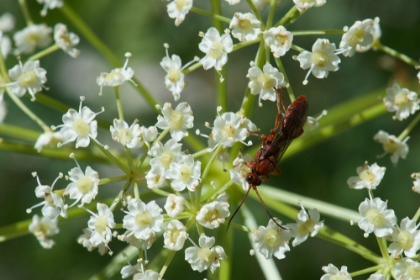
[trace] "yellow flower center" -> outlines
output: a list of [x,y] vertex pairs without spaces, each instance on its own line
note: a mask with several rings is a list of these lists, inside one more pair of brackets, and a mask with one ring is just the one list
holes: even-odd
[[232,138],[235,135],[236,131],[235,127],[231,126],[233,125],[225,124],[222,131],[223,138],[228,139],[228,138]]
[[135,217],[135,221],[138,226],[143,227],[150,225],[150,224],[152,221],[152,217],[149,212],[145,211],[145,212],[138,213]]
[[242,19],[238,21],[238,26],[239,28],[244,30],[247,31],[252,30],[253,28],[252,24],[251,24],[250,20],[246,19]]
[[191,180],[192,170],[191,166],[187,165],[183,165],[180,169],[180,180],[185,183]]
[[312,233],[314,230],[315,222],[313,220],[309,219],[303,223],[299,224],[298,231],[299,234],[302,235],[306,235],[308,232],[309,234]]
[[402,230],[402,231],[399,232],[398,237],[398,243],[399,247],[404,249],[408,249],[412,247],[413,241],[412,235],[410,232]]
[[261,88],[264,89],[271,89],[274,85],[274,81],[268,74],[264,73],[260,73],[257,77],[257,81]]
[[95,225],[95,229],[98,233],[102,234],[105,230],[106,232],[107,225],[108,225],[106,217],[102,216],[99,216],[96,221]]
[[383,214],[379,212],[379,210],[375,208],[371,208],[367,211],[366,215],[366,219],[376,227],[380,227],[380,226],[384,225],[386,220]]
[[170,127],[174,129],[178,129],[182,127],[184,119],[184,117],[183,113],[177,110],[173,110],[169,118],[169,123]]
[[390,139],[388,140],[390,141],[385,142],[383,145],[384,150],[388,153],[392,153],[391,154],[397,151],[398,147],[397,143],[394,140]]
[[312,52],[311,59],[312,63],[319,67],[324,67],[328,64],[329,60],[329,56],[324,52],[319,50]]
[[210,49],[209,54],[212,58],[217,59],[221,57],[223,53],[223,44],[219,41],[214,41],[213,43],[213,47]]
[[162,166],[166,169],[168,169],[170,165],[174,158],[174,154],[170,151],[164,151],[161,155],[159,159]]
[[412,265],[408,265],[406,268],[406,272],[405,270],[407,277],[408,275],[408,279],[420,279],[420,269],[418,268],[413,267]]
[[119,131],[119,138],[120,142],[127,143],[129,143],[133,138],[133,136],[129,128],[124,128]]
[[356,28],[358,29],[352,30],[350,33],[349,31],[348,42],[350,46],[355,46],[363,41],[363,37],[364,38],[366,34],[365,30],[361,28]]
[[288,41],[288,36],[281,34],[277,34],[275,37],[275,38],[279,45],[283,45],[287,43]]
[[182,10],[187,3],[187,0],[176,0],[174,1],[176,9],[180,11]]
[[276,229],[269,229],[265,231],[263,239],[264,239],[264,243],[273,248],[277,248],[279,245],[281,240],[279,235]]
[[405,91],[401,91],[401,92],[395,95],[394,98],[394,103],[399,107],[401,107],[407,105],[409,102],[409,98],[408,100],[407,95]]
[[168,71],[166,76],[170,81],[174,83],[175,82],[179,81],[181,74],[179,70],[177,68],[171,67]]
[[35,83],[37,78],[36,74],[34,70],[30,70],[23,73],[18,77],[17,81],[19,85],[23,87],[27,87]]
[[370,183],[374,183],[374,182],[376,178],[376,176],[369,170],[363,170],[359,175],[360,179],[364,180],[365,181],[369,181]]
[[210,261],[208,260],[212,259],[213,253],[209,248],[202,248],[198,250],[197,255],[199,259],[205,261]]
[[88,177],[87,176],[83,176],[78,180],[76,184],[77,184],[77,188],[80,192],[84,194],[91,190],[92,189],[94,184],[93,184],[92,180]]
[[83,137],[88,135],[90,131],[90,127],[89,126],[83,119],[79,118],[77,120],[76,118],[72,124],[72,128],[78,136]]

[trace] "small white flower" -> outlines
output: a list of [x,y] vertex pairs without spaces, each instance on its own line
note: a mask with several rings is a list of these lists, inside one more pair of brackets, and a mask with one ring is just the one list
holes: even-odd
[[40,4],[44,4],[43,8],[41,11],[41,16],[46,16],[47,14],[47,10],[49,9],[51,10],[56,8],[60,8],[64,5],[63,0],[38,0],[36,1]]
[[138,273],[134,275],[133,280],[161,280],[160,274],[150,269],[143,272]]
[[57,234],[59,231],[57,224],[58,224],[58,220],[56,219],[51,219],[47,217],[38,218],[40,217],[38,215],[34,215],[32,219],[32,221],[28,228],[30,232],[32,232],[38,240],[43,248],[48,249],[52,248],[52,246],[56,243],[52,240],[47,238],[50,236]]
[[127,53],[125,54],[126,60],[122,68],[118,68],[114,69],[109,73],[101,73],[99,77],[95,80],[100,87],[100,94],[102,94],[102,87],[105,86],[116,87],[122,85],[124,82],[129,81],[134,82],[132,79],[134,72],[132,68],[131,67],[127,67],[128,65],[128,61],[131,56],[131,53]]
[[127,266],[122,267],[121,271],[120,272],[122,276],[123,279],[126,278],[130,277],[131,275],[136,274],[144,270],[143,268],[143,264],[140,262],[135,265],[128,264]]
[[197,246],[190,247],[185,250],[185,259],[191,266],[194,271],[201,272],[210,268],[210,269],[213,274],[217,267],[220,267],[220,259],[226,259],[227,257],[222,246],[213,246],[215,242],[215,238],[202,235],[199,239],[199,247]]
[[375,274],[370,275],[368,279],[366,280],[385,280],[385,276],[382,274],[375,273]]
[[203,38],[199,45],[199,49],[207,55],[201,59],[200,62],[205,70],[207,70],[213,67],[218,71],[221,71],[223,66],[227,63],[228,59],[227,53],[231,52],[233,48],[233,42],[229,34],[224,34],[221,36],[216,28],[212,27],[207,30],[207,31],[203,36]]
[[241,42],[250,41],[257,39],[261,31],[260,28],[261,22],[251,13],[235,13],[230,23],[229,29],[232,29],[232,36],[236,38]]
[[39,59],[35,61],[27,61],[23,66],[20,60],[19,63],[9,70],[9,77],[15,82],[7,83],[2,86],[8,86],[10,91],[20,97],[21,97],[28,91],[32,97],[32,101],[36,100],[34,95],[42,90],[42,86],[47,80],[46,75],[47,71],[40,67]]
[[221,115],[218,114],[214,122],[211,134],[214,141],[224,147],[230,147],[237,142],[243,142],[249,134],[248,130],[251,131],[256,131],[256,126],[248,119],[243,116],[236,114],[232,112],[226,112]]
[[420,193],[420,173],[414,173],[410,176],[414,179],[412,190],[415,192]]
[[97,135],[97,121],[93,119],[101,112],[95,113],[86,106],[82,108],[82,104],[84,100],[84,97],[81,97],[81,101],[79,107],[79,112],[73,109],[69,109],[66,114],[64,114],[62,118],[63,124],[54,128],[61,128],[60,131],[64,138],[64,142],[59,145],[64,145],[71,142],[76,141],[76,148],[81,147],[87,147],[90,142],[90,138],[96,139]]
[[111,241],[112,237],[112,233],[111,229],[115,227],[114,216],[112,212],[107,205],[101,203],[97,203],[98,214],[92,212],[88,210],[87,211],[92,215],[88,222],[88,226],[92,233],[89,240],[93,247],[96,247],[102,243],[107,246],[107,244]]
[[52,29],[44,24],[38,25],[31,25],[27,27],[22,30],[15,33],[13,37],[15,44],[17,48],[17,52],[20,53],[29,54],[34,52],[36,47],[44,48],[50,45],[52,40],[50,34],[51,36]]
[[68,172],[71,183],[66,187],[65,194],[69,195],[71,199],[75,199],[75,202],[69,207],[71,207],[81,201],[81,207],[86,203],[90,203],[94,199],[98,193],[99,174],[89,166],[86,167],[85,174],[82,170],[77,161],[76,160],[77,167],[73,168]]
[[160,142],[156,143],[149,151],[148,154],[153,158],[149,161],[151,166],[159,166],[167,170],[169,169],[171,163],[178,157],[182,155],[181,150],[182,145],[173,139],[169,139],[164,145]]
[[286,85],[283,74],[270,64],[266,63],[263,68],[263,72],[258,66],[253,66],[249,68],[247,76],[250,80],[248,84],[252,94],[259,95],[259,105],[262,106],[261,99],[264,100],[276,101],[276,92],[274,88],[280,88]]
[[186,102],[178,103],[178,106],[173,110],[171,103],[165,103],[162,112],[163,116],[159,115],[157,119],[158,119],[156,126],[161,129],[170,129],[171,136],[174,140],[179,141],[184,137],[188,135],[187,129],[193,128],[193,123],[194,119],[192,110],[190,106]]
[[5,13],[3,13],[0,17],[0,31],[7,32],[13,30],[13,29],[15,26],[15,20],[12,14],[7,12]]
[[[273,255],[277,258],[281,259],[285,258],[285,253],[291,249],[288,244],[291,237],[290,231],[281,229],[271,218],[268,223],[267,227],[261,226],[254,232],[254,241],[256,245],[257,250],[267,259],[271,259]],[[281,225],[282,222],[275,217],[277,223]]]
[[161,66],[167,73],[165,77],[165,85],[168,90],[171,91],[175,101],[179,100],[180,94],[186,85],[184,80],[185,76],[182,72],[183,67],[182,66],[182,62],[179,56],[174,54],[170,58],[167,47],[166,49],[166,55],[160,63]]
[[411,259],[406,259],[396,263],[393,270],[393,275],[395,279],[402,280],[415,280],[419,279],[420,271],[420,263],[415,261]]
[[114,119],[113,124],[113,126],[110,126],[110,130],[111,134],[113,140],[131,149],[136,148],[142,145],[142,142],[140,145],[140,138],[139,138],[141,131],[139,125],[135,122],[129,127],[127,123],[123,120],[118,119]]
[[233,182],[237,184],[242,186],[245,191],[248,191],[249,187],[249,183],[246,181],[246,177],[251,171],[251,169],[245,164],[252,160],[252,158],[249,154],[245,154],[244,158],[240,152],[235,160],[234,159],[233,165],[233,169],[230,170],[230,176]]
[[164,247],[170,250],[178,251],[182,249],[184,245],[185,241],[188,237],[188,233],[186,232],[186,228],[180,221],[176,220],[171,220],[168,224],[163,235],[164,239]]
[[394,118],[395,118],[401,121],[407,118],[410,114],[414,114],[419,108],[419,101],[417,93],[413,91],[409,91],[408,89],[399,87],[398,83],[394,82],[393,86],[386,89],[387,96],[383,97],[383,101],[386,107],[388,112],[396,112]]
[[347,270],[347,267],[342,265],[341,270],[340,270],[332,264],[327,265],[329,266],[323,266],[322,269],[326,274],[324,274],[321,278],[321,280],[332,280],[336,279],[345,280],[350,280],[352,279],[350,275]]
[[10,39],[7,35],[3,35],[1,29],[0,32],[0,52],[5,60],[10,52],[11,52],[12,48],[12,43]]
[[284,26],[279,26],[277,27],[273,27],[266,31],[265,31],[263,36],[264,38],[265,43],[270,47],[271,52],[272,52],[274,57],[278,58],[284,55],[291,48],[293,39],[293,34],[285,29]]
[[190,9],[191,9],[193,4],[193,0],[174,0],[167,5],[167,11],[170,18],[174,18],[175,20],[175,25],[178,26],[183,22]]
[[371,19],[367,19],[363,21],[357,21],[349,28],[345,27],[344,30],[345,32],[342,37],[339,47],[341,49],[344,56],[352,57],[356,51],[360,52],[369,50],[374,42],[375,21]]
[[307,125],[310,130],[315,130],[319,125],[319,121],[323,116],[327,115],[327,110],[323,110],[319,116],[315,118],[315,117],[308,116],[305,124]]
[[397,219],[393,210],[387,210],[387,202],[382,201],[380,198],[367,199],[359,205],[359,212],[362,217],[358,222],[359,227],[366,232],[366,236],[367,235],[373,232],[378,237],[384,237],[392,234],[393,230],[393,227],[396,223]]
[[131,231],[127,231],[122,235],[118,236],[119,240],[125,241],[126,242],[132,246],[133,246],[139,249],[150,249],[156,238],[156,235],[154,231],[153,231],[149,228],[150,229],[145,229],[144,235],[142,236],[146,236],[149,238],[145,239],[140,239],[136,238],[134,234],[130,235]]
[[83,230],[83,234],[81,235],[77,238],[77,242],[87,249],[90,252],[94,250],[94,249],[98,249],[98,251],[100,255],[106,255],[104,254],[108,253],[109,249],[106,244],[102,243],[94,247],[90,240],[92,233],[91,229],[87,228],[86,228],[84,229]]
[[194,158],[190,155],[182,155],[175,163],[175,161],[170,164],[170,168],[167,173],[167,178],[172,179],[171,186],[174,190],[179,191],[183,191],[186,187],[190,191],[195,191],[198,185],[201,180],[200,176],[201,176],[201,161],[194,161]]
[[151,164],[151,168],[149,171],[146,175],[145,178],[147,182],[147,187],[151,189],[163,187],[167,185],[165,176],[166,172],[165,168],[161,167],[163,166],[156,165],[152,166]]
[[163,221],[162,210],[156,203],[155,201],[150,201],[147,205],[139,199],[132,199],[127,207],[129,212],[124,211],[126,214],[123,219],[123,227],[127,229],[130,233],[126,236],[134,235],[136,238],[145,240],[150,237],[151,231],[156,232],[160,232]]
[[374,137],[374,141],[381,143],[385,152],[386,153],[390,153],[391,155],[391,161],[395,166],[400,158],[405,159],[408,153],[409,149],[407,143],[406,145],[407,138],[403,141],[401,141],[396,137],[385,132],[380,130]]
[[[0,125],[4,120],[5,118],[7,113],[6,104],[3,99],[3,95],[0,91]],[[1,88],[0,90],[1,92]]]
[[285,226],[291,230],[291,234],[294,238],[292,244],[294,247],[300,244],[305,241],[309,236],[314,237],[324,225],[323,221],[320,221],[320,212],[316,209],[308,209],[308,214],[301,203],[301,209],[296,218],[297,222],[298,223],[288,224]]
[[382,179],[386,170],[385,167],[380,167],[375,163],[370,166],[365,162],[363,166],[359,166],[356,170],[357,170],[358,176],[351,177],[347,180],[347,184],[348,184],[350,188],[361,189],[365,188],[369,190],[374,189],[378,186]]
[[80,54],[80,50],[79,50],[73,47],[79,43],[79,36],[71,32],[68,32],[67,27],[67,26],[61,23],[59,23],[55,25],[54,30],[54,38],[55,42],[64,52],[68,53],[71,57],[75,58]]
[[226,0],[224,1],[228,2],[229,5],[235,5],[241,2],[239,1],[241,0]]
[[176,218],[178,215],[184,211],[184,204],[185,200],[184,197],[180,196],[176,196],[175,194],[169,194],[169,195],[164,206],[165,211],[167,212],[168,216],[172,218]]
[[312,7],[318,7],[323,6],[326,2],[326,0],[293,0],[297,8],[301,13]]
[[[41,152],[43,147],[48,145],[49,146],[53,147],[57,145],[58,143],[63,141],[64,139],[61,133],[59,132],[44,132],[46,133],[42,133],[38,138],[34,146],[34,147],[38,152],[39,153]],[[1,124],[1,120],[0,122]]]
[[392,254],[393,257],[400,255],[404,252],[405,256],[410,257],[414,257],[418,249],[420,249],[420,231],[418,230],[418,226],[415,221],[410,219],[407,217],[401,220],[400,227],[394,227],[392,234],[388,239],[393,242],[388,246],[388,252]]
[[58,180],[64,176],[61,172],[59,175],[54,181],[51,186],[45,185],[41,185],[38,175],[34,171],[33,175],[37,180],[38,185],[35,189],[35,193],[36,197],[45,199],[44,201],[35,205],[25,211],[28,213],[31,213],[33,208],[40,207],[38,206],[43,206],[42,210],[41,210],[44,217],[47,217],[52,220],[56,219],[59,215],[65,218],[67,217],[67,205],[65,205],[62,197],[54,192],[53,191],[54,186]]
[[228,196],[224,193],[220,194],[215,201],[208,203],[202,206],[199,212],[196,217],[196,221],[203,226],[210,229],[219,228],[220,224],[224,223],[226,218],[230,216],[229,207],[229,203],[227,202]]
[[328,77],[329,71],[336,71],[339,69],[338,64],[340,63],[340,59],[335,53],[336,47],[334,43],[330,43],[328,39],[317,39],[317,40],[312,47],[312,52],[304,51],[298,55],[297,59],[300,63],[300,67],[305,70],[305,69],[309,69],[304,81],[303,84],[307,84],[309,75],[312,73],[315,77],[319,79]]

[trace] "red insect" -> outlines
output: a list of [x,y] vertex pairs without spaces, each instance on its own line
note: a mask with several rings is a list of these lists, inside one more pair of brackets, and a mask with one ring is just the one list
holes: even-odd
[[[252,170],[246,175],[246,180],[249,184],[249,188],[240,204],[229,220],[227,228],[228,228],[233,218],[245,201],[251,189],[254,189],[258,197],[269,216],[279,227],[284,228],[277,223],[265,204],[258,191],[257,188],[263,182],[267,182],[270,175],[277,175],[281,172],[277,165],[279,161],[292,141],[302,135],[303,131],[303,127],[307,119],[308,103],[305,96],[300,96],[289,105],[286,110],[284,103],[284,94],[274,87],[277,94],[277,106],[278,114],[275,123],[275,127],[271,129],[269,135],[262,134],[258,134],[250,132],[251,135],[257,136],[262,139],[262,145],[251,162],[244,163]],[[283,106],[284,116],[281,112],[281,102]]]

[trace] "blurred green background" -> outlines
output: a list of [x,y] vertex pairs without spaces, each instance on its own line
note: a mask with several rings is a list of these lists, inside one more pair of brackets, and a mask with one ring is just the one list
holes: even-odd
[[[398,136],[411,120],[393,121],[389,112],[375,119],[341,133],[330,139],[281,161],[281,175],[270,179],[269,184],[310,197],[356,210],[366,196],[366,191],[350,190],[346,183],[348,177],[356,175],[356,168],[367,161],[387,167],[386,174],[375,195],[389,201],[389,208],[394,209],[399,221],[407,216],[412,217],[418,207],[419,195],[410,191],[412,184],[411,173],[420,171],[419,127],[410,134],[408,159],[399,161],[397,169],[393,167],[388,156],[376,159],[383,151],[381,145],[374,142],[372,137],[381,129]],[[165,73],[158,64],[165,54],[163,43],[170,44],[170,54],[178,54],[185,63],[202,54],[198,48],[198,32],[207,30],[211,25],[210,19],[190,13],[178,28],[166,13],[166,1],[146,0],[127,0],[123,1],[92,0],[88,1],[65,1],[93,30],[123,62],[125,51],[134,54],[129,64],[135,70],[135,75],[160,103],[173,102],[173,97],[165,87],[163,80]],[[356,97],[379,90],[384,96],[386,87],[395,80],[413,90],[418,90],[417,72],[412,68],[378,52],[357,53],[353,58],[343,58],[338,72],[331,73],[327,79],[319,80],[311,76],[308,85],[303,86],[302,82],[306,74],[290,56],[298,54],[291,50],[283,61],[295,93],[307,95],[310,105],[309,115],[317,116],[321,111]],[[57,244],[50,250],[43,250],[32,235],[0,243],[0,279],[84,279],[101,270],[111,260],[110,256],[100,256],[96,251],[88,253],[76,240],[88,220],[87,216],[73,220],[60,222],[60,234],[53,237]],[[287,30],[342,29],[345,25],[350,26],[357,20],[379,17],[382,31],[381,42],[417,60],[419,55],[420,29],[420,2],[416,0],[352,0],[327,1],[324,7],[311,9],[295,23],[287,26]],[[80,95],[87,96],[86,104],[94,111],[99,111],[103,105],[107,111],[98,118],[111,122],[116,115],[113,92],[105,87],[103,98],[98,97],[99,88],[95,81],[100,72],[110,72],[113,67],[81,37],[80,55],[76,60],[59,51],[42,60],[40,65],[48,71],[48,95],[77,109]],[[30,172],[37,171],[43,184],[51,184],[59,172],[65,173],[75,166],[73,161],[63,161],[22,154],[0,151],[0,227],[31,218],[24,210],[40,201],[33,195],[36,182]],[[284,260],[275,260],[284,279],[319,279],[322,274],[321,267],[332,263],[339,267],[346,264],[351,272],[372,265],[357,255],[317,238],[311,239],[288,252]],[[212,122],[215,116],[216,96],[214,80],[219,78],[213,71],[199,70],[185,77],[189,85],[181,95],[180,101],[188,101],[194,110],[195,126],[205,133],[204,121]],[[250,61],[255,57],[256,45],[230,54],[225,78],[229,95],[228,111],[238,111],[248,82],[246,76]],[[262,274],[254,257],[249,256],[250,245],[245,234],[233,229],[235,235],[234,254],[229,256],[233,263],[232,279],[262,279]],[[142,125],[153,125],[156,121],[156,113],[126,84],[120,88],[128,124],[137,117]],[[345,234],[379,254],[374,237],[364,238],[358,227],[325,217],[325,224]],[[192,272],[181,250],[163,278],[170,279],[203,279],[207,274]],[[263,132],[273,127],[276,106],[265,101],[263,109],[255,106],[252,119]],[[28,2],[35,23],[46,22],[50,27],[59,22],[69,23],[58,10],[49,11],[46,19],[38,16],[42,6],[33,1]],[[4,122],[35,129],[35,125],[14,106],[6,96],[9,112]],[[24,100],[49,125],[60,125],[62,112],[46,110],[44,106]],[[16,18],[16,31],[25,26],[17,1],[1,0],[0,13],[11,12]],[[245,202],[255,213],[260,224],[266,224],[267,218],[261,205],[249,199]],[[115,168],[104,165],[81,162],[83,169],[89,164],[107,177],[120,174]],[[243,0],[239,6],[223,5],[223,15],[231,18],[235,12],[247,12],[248,8]],[[294,43],[309,50],[317,37],[295,37]],[[293,5],[291,0],[281,3],[274,18],[278,19]],[[120,184],[104,185],[103,197],[117,193]],[[150,259],[163,248],[159,240],[148,253]],[[209,11],[208,1],[195,1],[194,5]],[[112,241],[111,246],[116,254],[123,245]],[[7,61],[9,69],[16,64],[16,58],[9,56]],[[107,139],[109,131],[101,130],[98,139]],[[341,36],[327,36],[331,41],[339,44]],[[62,180],[57,187],[62,188],[67,185]],[[78,33],[75,27],[68,25],[69,30]],[[119,273],[113,279],[121,278]]]

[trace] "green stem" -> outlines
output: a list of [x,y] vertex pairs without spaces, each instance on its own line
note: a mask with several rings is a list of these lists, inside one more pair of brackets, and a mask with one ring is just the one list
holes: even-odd
[[60,49],[60,47],[56,44],[55,44],[43,50],[32,56],[28,58],[29,61],[33,61],[38,60],[49,55],[50,54]]
[[273,22],[275,10],[277,4],[277,0],[271,0],[270,3],[268,15],[267,20],[266,27],[267,25],[266,30],[270,29],[273,25]]
[[345,33],[343,30],[303,30],[299,31],[292,31],[293,36],[301,36],[318,35],[341,35]]
[[111,153],[106,149],[99,143],[94,139],[92,139],[93,141],[96,145],[105,155],[109,160],[109,161],[113,163],[117,166],[127,174],[131,173],[130,172],[129,168],[126,166]]
[[163,277],[166,271],[173,259],[176,253],[176,251],[173,251],[171,250],[163,266],[162,267],[160,272],[159,273],[161,278],[163,279]]
[[18,1],[22,11],[23,15],[25,19],[26,23],[28,26],[33,25],[33,21],[30,15],[30,13],[25,0],[20,0]]
[[213,14],[204,10],[200,9],[196,7],[193,7],[189,10],[192,12],[208,17],[212,18],[214,20],[218,20],[222,22],[224,22],[228,24],[231,22],[231,19],[222,16],[218,14]]
[[389,257],[388,248],[386,240],[384,237],[377,237],[375,236],[380,249],[381,254],[384,259],[388,259]]
[[120,120],[124,120],[124,116],[122,103],[121,102],[119,90],[119,86],[115,86],[117,87],[114,87],[115,91],[115,95],[117,106],[118,113],[119,117]]
[[354,277],[366,274],[369,274],[377,271],[381,269],[382,267],[382,265],[378,265],[374,266],[357,271],[350,273],[351,276]]
[[[221,0],[211,0],[210,2],[211,10],[211,14],[216,15],[221,15],[222,13],[221,4]],[[223,31],[222,22],[216,18],[214,16],[212,19],[212,26],[215,27],[221,34]]]
[[404,130],[398,137],[399,140],[402,141],[410,134],[413,129],[417,124],[420,120],[420,114],[417,114],[416,116]]
[[262,18],[260,13],[256,7],[253,1],[251,0],[246,0],[247,3],[249,7],[250,8],[257,19],[258,20],[261,22],[261,30],[265,30],[266,29],[264,23],[263,19]]
[[375,49],[377,49],[385,53],[402,61],[406,63],[415,67],[418,67],[420,64],[419,62],[411,58],[406,55],[399,52],[391,48],[381,44],[378,40],[373,44],[372,48]]
[[286,84],[288,85],[287,90],[287,91],[289,95],[290,100],[292,103],[295,99],[295,95],[292,87],[290,83],[290,81],[288,77],[285,69],[280,58],[275,58],[275,60],[276,64],[279,69],[281,73],[283,73]]
[[[208,173],[213,163],[222,149],[223,148],[222,145],[219,145],[214,151],[203,172],[201,177],[202,181],[203,182],[207,176]],[[200,183],[197,188],[196,193],[196,205],[199,205],[200,201],[203,183]]]
[[277,22],[274,26],[281,26],[279,25],[285,26],[289,24],[294,22],[300,15],[300,13],[297,9],[295,4],[286,14],[286,15]]

